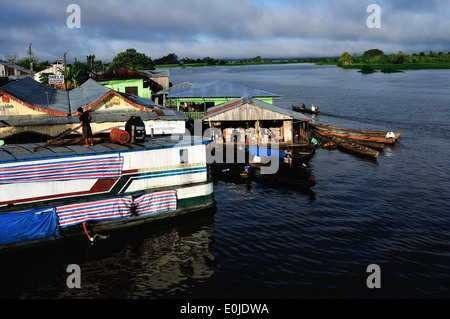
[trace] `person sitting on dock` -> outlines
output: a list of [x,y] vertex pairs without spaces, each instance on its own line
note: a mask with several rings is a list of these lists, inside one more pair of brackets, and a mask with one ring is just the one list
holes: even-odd
[[79,118],[82,126],[83,138],[85,139],[85,143],[84,147],[89,147],[88,140],[90,141],[90,145],[93,146],[93,137],[91,127],[90,125],[92,117],[89,113],[90,112],[84,111],[81,107],[77,109],[77,110],[80,116]]

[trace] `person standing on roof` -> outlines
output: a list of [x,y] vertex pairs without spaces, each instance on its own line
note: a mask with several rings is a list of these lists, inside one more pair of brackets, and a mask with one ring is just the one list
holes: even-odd
[[90,145],[93,146],[93,137],[91,127],[90,125],[92,117],[89,113],[88,111],[83,111],[83,110],[80,106],[77,110],[80,116],[79,119],[82,126],[83,138],[85,139],[85,143],[84,147],[89,147],[88,140],[90,141]]

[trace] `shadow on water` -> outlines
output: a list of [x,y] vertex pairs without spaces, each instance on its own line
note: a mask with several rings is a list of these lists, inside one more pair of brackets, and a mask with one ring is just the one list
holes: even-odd
[[216,163],[212,165],[212,175],[215,186],[220,182],[230,183],[238,185],[243,185],[247,191],[251,191],[256,185],[281,190],[285,190],[297,192],[308,196],[310,201],[315,201],[315,195],[313,188],[316,183],[315,177],[307,163],[301,163],[297,166],[293,167],[284,166],[280,166],[275,174],[262,174],[258,168],[251,167],[247,164],[240,164]]
[[[113,232],[107,239],[99,240],[92,244],[85,238],[38,248],[32,248],[8,252],[1,255],[1,259],[9,262],[0,264],[0,298],[8,299],[27,298],[145,298],[168,297],[183,294],[183,291],[194,289],[196,285],[210,277],[214,272],[215,258],[209,251],[213,238],[215,209],[199,212],[135,227],[131,229]],[[72,273],[67,271],[67,267],[72,264],[79,265],[81,273],[81,289],[68,289],[67,280]]]

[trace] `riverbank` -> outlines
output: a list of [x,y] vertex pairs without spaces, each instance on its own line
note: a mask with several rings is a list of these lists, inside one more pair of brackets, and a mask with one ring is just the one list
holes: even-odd
[[420,70],[443,69],[450,69],[450,63],[419,63],[397,64],[375,64],[367,63],[369,64],[361,63],[357,63],[350,65],[342,66],[343,69],[362,69],[365,65],[377,71],[390,70],[397,70],[401,71],[414,70]]
[[[155,65],[155,68],[177,68],[194,67],[217,66],[235,66],[258,65],[269,65],[288,64],[311,63],[316,63],[317,65],[319,59],[280,59],[282,60],[272,61],[274,60],[259,62],[245,61],[225,62],[213,64],[203,63],[195,63],[175,64],[171,64]],[[330,63],[335,65],[337,63]]]
[[[450,63],[415,63],[393,64],[358,63],[355,63],[350,65],[340,66],[344,69],[352,69],[361,70],[365,65],[371,68],[375,71],[380,71],[386,73],[390,73],[414,70],[422,70],[445,69],[450,69]],[[200,63],[182,64],[184,65],[176,64],[156,65],[155,68],[179,68],[194,67],[217,66],[238,66],[259,65],[288,64],[314,63],[316,65],[333,65],[338,66],[338,62],[322,61],[317,62],[309,61],[287,59],[285,60],[277,61],[255,62],[246,61],[242,62],[233,62],[221,64],[210,65],[206,63]]]

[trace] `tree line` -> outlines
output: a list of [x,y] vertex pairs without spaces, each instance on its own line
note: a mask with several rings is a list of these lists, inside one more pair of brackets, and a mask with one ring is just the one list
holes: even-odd
[[[126,68],[134,70],[152,70],[159,65],[179,65],[190,64],[219,65],[226,64],[226,60],[218,60],[210,57],[206,57],[202,59],[193,59],[187,58],[179,59],[176,54],[171,53],[161,58],[153,60],[144,53],[138,52],[133,48],[129,48],[124,51],[119,53],[109,62],[109,59],[103,60],[98,60],[95,54],[86,55],[86,63],[78,61],[76,57],[74,62],[67,66],[65,74],[63,66],[59,71],[66,75],[69,86],[74,87],[84,82],[93,74],[103,74],[119,68]],[[50,64],[48,60],[39,62],[35,56],[27,57],[21,57],[16,53],[5,55],[6,62],[14,64],[26,69],[30,69],[31,62],[33,72],[39,72],[48,68]],[[53,73],[42,73],[40,77],[41,83],[48,84],[49,76]]]
[[421,52],[419,54],[411,53],[404,54],[401,50],[396,53],[386,54],[382,51],[378,49],[371,49],[364,52],[362,56],[358,56],[357,54],[350,55],[348,52],[344,52],[340,57],[338,62],[338,66],[348,66],[354,64],[407,64],[434,63],[450,63],[450,52],[445,53],[444,51],[437,52],[430,50],[428,54]]
[[[86,63],[76,60],[65,70],[60,70],[65,76],[70,87],[75,87],[81,84],[85,81],[93,74],[105,73],[120,68],[126,68],[134,70],[151,70],[158,66],[171,65],[176,65],[183,66],[187,65],[200,66],[206,65],[210,66],[217,65],[235,64],[256,63],[275,63],[271,60],[264,59],[260,56],[245,60],[240,60],[231,62],[223,59],[216,59],[208,57],[194,59],[185,57],[181,59],[173,52],[163,57],[153,60],[144,53],[138,52],[133,48],[129,48],[124,51],[119,53],[110,61],[97,59],[95,54],[86,55]],[[387,55],[382,51],[378,49],[372,49],[365,51],[360,57],[356,54],[351,55],[346,51],[338,58],[329,58],[325,57],[319,58],[304,58],[283,60],[279,60],[276,63],[331,63],[339,66],[346,67],[356,64],[397,64],[450,63],[450,52],[446,53],[444,51],[438,52],[431,51],[427,54],[423,52],[416,54],[405,54],[401,51]],[[5,55],[7,62],[29,69],[32,62],[33,72],[39,72],[48,68],[49,62],[45,61],[39,62],[35,56],[21,57],[16,53]],[[42,73],[40,79],[42,83],[48,84],[48,77],[52,73]]]

